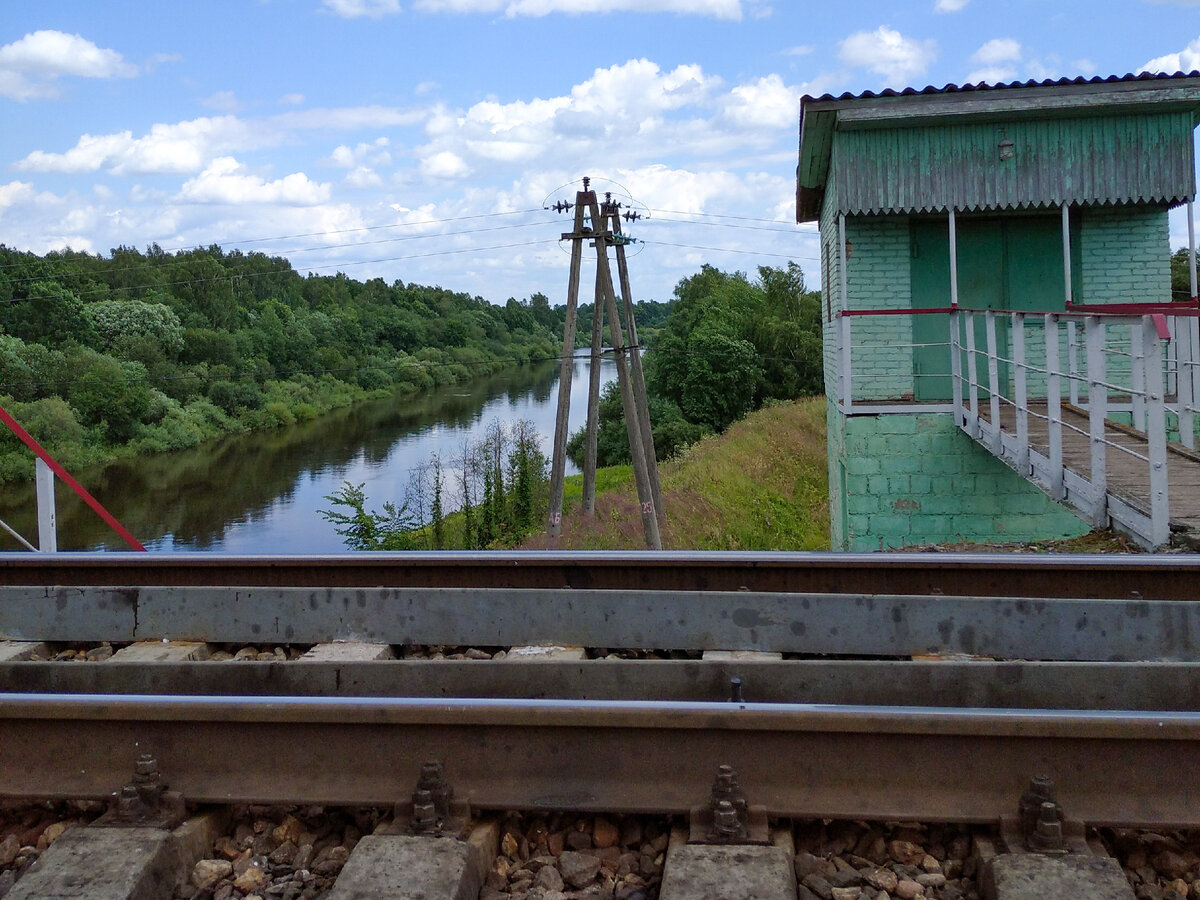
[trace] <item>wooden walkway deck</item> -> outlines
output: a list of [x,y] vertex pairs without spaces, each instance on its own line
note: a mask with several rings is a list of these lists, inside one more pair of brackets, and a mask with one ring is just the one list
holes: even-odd
[[[1145,436],[1126,426],[1107,420],[1106,425],[1107,452],[1106,467],[1108,492],[1148,516],[1150,511],[1148,448]],[[1172,531],[1200,531],[1200,455],[1176,443],[1168,443],[1168,500]],[[1062,402],[1063,430],[1063,466],[1090,480],[1091,474],[1091,449],[1087,411]],[[1049,451],[1049,433],[1045,401],[1030,402],[1029,445],[1045,456]],[[1016,409],[1004,402],[1000,416],[1002,429],[1010,436],[1016,435]],[[985,400],[981,404],[980,419],[990,423],[989,410]]]

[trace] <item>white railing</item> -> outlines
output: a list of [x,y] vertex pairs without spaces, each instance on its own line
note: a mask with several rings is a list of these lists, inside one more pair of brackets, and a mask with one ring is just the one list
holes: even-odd
[[[1166,545],[1170,534],[1168,439],[1173,437],[1193,449],[1200,388],[1197,309],[1190,307],[1145,304],[1114,307],[1074,307],[1062,314],[958,309],[856,311],[839,317],[837,336],[837,400],[844,415],[950,412],[965,432],[1056,499],[1070,504],[1098,528],[1113,524],[1150,548]],[[914,327],[919,316],[941,316],[949,322],[945,340],[914,340],[911,335],[939,330]],[[907,315],[913,328],[899,325]]]

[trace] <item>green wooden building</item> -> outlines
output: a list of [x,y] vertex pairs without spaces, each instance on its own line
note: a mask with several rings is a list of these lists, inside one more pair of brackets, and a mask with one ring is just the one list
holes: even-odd
[[[1196,192],[1195,127],[1200,120],[1200,73],[1134,76],[802,98],[796,196],[797,222],[819,222],[833,548],[866,550],[958,541],[1027,541],[1076,535],[1095,525],[1120,525],[1142,501],[1114,486],[1118,451],[1095,428],[1121,421],[1147,432],[1161,413],[1168,438],[1194,433],[1200,350],[1196,348],[1194,250],[1192,298],[1171,296],[1168,209],[1191,204]],[[1071,463],[1073,431],[1083,429],[1090,445],[1086,464]],[[1091,426],[1054,422],[1063,408],[1093,416]],[[1150,479],[1147,493],[1166,510],[1166,488]]]

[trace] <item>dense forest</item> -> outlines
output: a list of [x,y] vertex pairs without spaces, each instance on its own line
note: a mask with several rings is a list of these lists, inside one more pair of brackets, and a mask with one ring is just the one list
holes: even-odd
[[[171,253],[152,245],[145,253],[121,246],[107,257],[70,251],[37,256],[0,246],[0,403],[69,468],[120,455],[188,447],[222,433],[292,424],[374,394],[419,391],[440,384],[457,383],[529,360],[555,358],[561,351],[562,314],[541,294],[497,306],[482,299],[436,287],[334,276],[300,276],[286,259],[212,247]],[[6,429],[0,429],[0,482],[32,477],[33,458]]]

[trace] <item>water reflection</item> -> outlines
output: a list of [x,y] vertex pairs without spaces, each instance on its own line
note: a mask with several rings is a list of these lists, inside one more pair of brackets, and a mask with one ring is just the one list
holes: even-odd
[[[510,370],[495,376],[418,395],[370,402],[292,427],[220,439],[191,450],[151,456],[73,474],[150,550],[208,550],[247,553],[324,553],[345,551],[341,539],[316,511],[329,505],[325,498],[345,481],[364,482],[372,506],[403,500],[410,470],[427,462],[434,451],[446,459],[459,455],[463,442],[477,440],[491,420],[530,419],[544,439],[544,451],[549,455],[557,401],[558,363],[547,363]],[[125,549],[124,543],[86,506],[60,484],[57,497],[59,549]],[[7,486],[0,498],[0,517],[29,538],[36,536],[34,486]],[[571,430],[585,422],[588,361],[576,360],[572,379]],[[12,538],[0,531],[0,550],[22,549]],[[611,359],[601,363],[604,383],[616,377]]]

